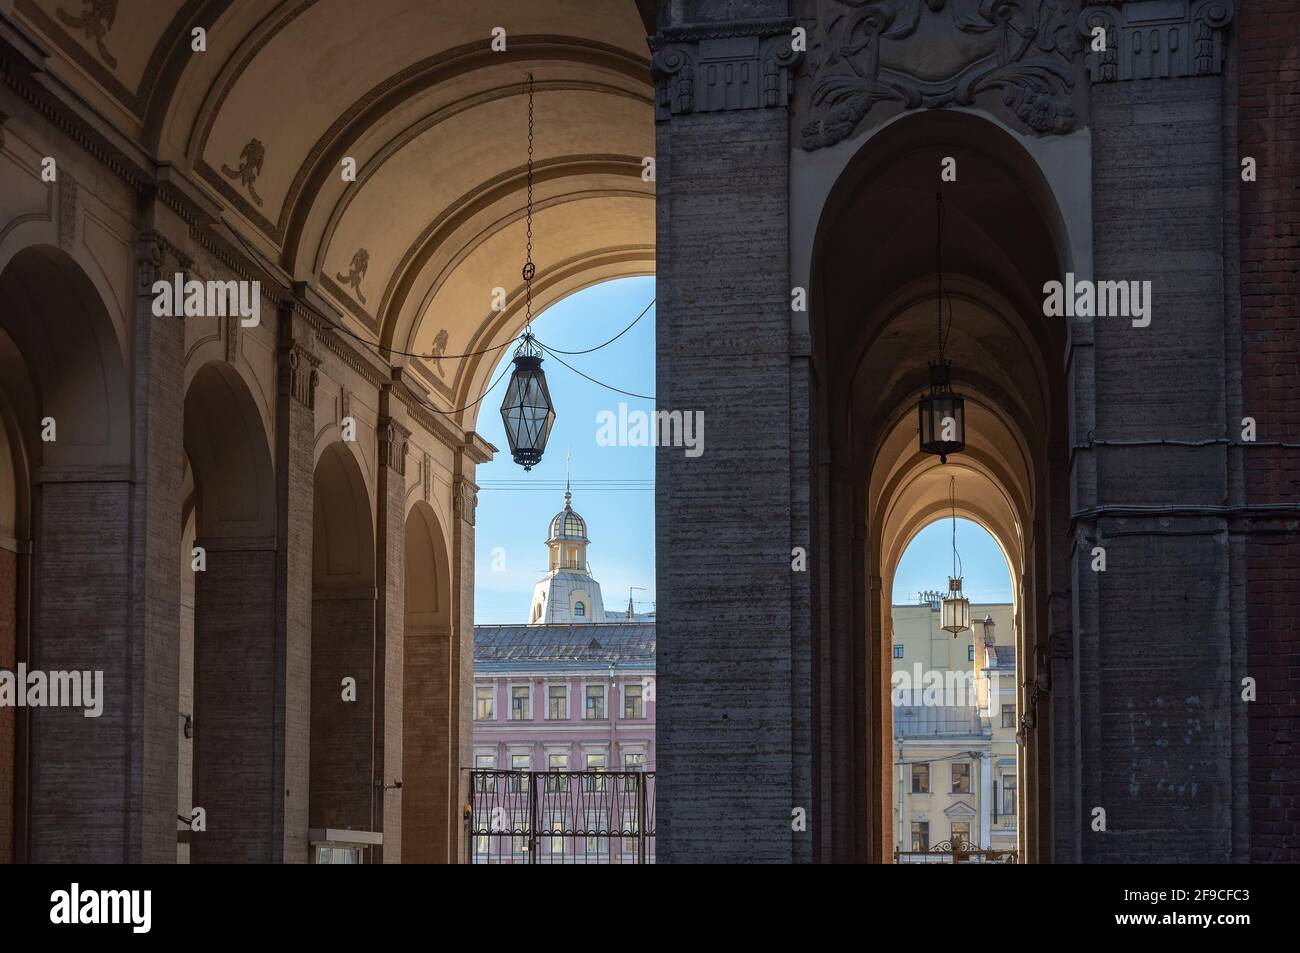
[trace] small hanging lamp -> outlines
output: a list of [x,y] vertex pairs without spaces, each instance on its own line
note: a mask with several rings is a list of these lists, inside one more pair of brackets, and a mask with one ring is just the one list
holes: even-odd
[[530,73],[526,86],[528,99],[528,130],[526,252],[522,275],[525,284],[526,324],[522,340],[514,355],[514,368],[501,405],[501,413],[513,460],[529,472],[541,459],[556,417],[543,370],[541,352],[531,331],[532,301],[532,284],[536,271],[532,256],[532,236],[534,201],[534,81]]
[[970,629],[970,603],[962,591],[963,581],[959,567],[960,563],[956,542],[955,478],[950,478],[950,498],[952,510],[952,532],[953,572],[949,579],[949,590],[941,605],[941,627],[953,634],[954,638],[961,632]]
[[[941,463],[945,463],[948,454],[965,450],[964,398],[953,392],[951,386],[951,364],[944,356],[946,340],[943,315],[945,293],[942,264],[942,237],[944,214],[941,192],[937,197],[937,232],[936,251],[938,318],[937,360],[929,365],[930,392],[918,402],[920,447],[923,452],[939,456]],[[948,310],[951,317],[951,302]]]

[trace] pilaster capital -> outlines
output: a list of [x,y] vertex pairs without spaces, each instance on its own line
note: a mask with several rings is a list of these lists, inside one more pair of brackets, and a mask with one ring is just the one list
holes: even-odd
[[290,397],[307,408],[314,408],[315,394],[319,376],[318,369],[322,361],[301,339],[289,341],[282,350],[288,376]]
[[802,54],[793,50],[794,19],[781,18],[688,25],[668,28],[650,38],[652,70],[656,83],[656,119],[663,120],[686,113],[788,107],[793,90],[792,68]]
[[455,516],[472,527],[475,523],[478,485],[466,477],[457,477],[453,486],[453,504]]
[[[1159,3],[1096,3],[1086,6],[1079,16],[1078,29],[1085,41],[1087,72],[1093,84],[1142,79],[1161,79],[1220,74],[1222,67],[1226,29],[1235,12],[1235,0],[1163,0]],[[1097,27],[1105,30],[1105,49],[1095,52],[1088,43]]]
[[400,475],[405,476],[406,468],[406,459],[409,447],[410,430],[390,416],[385,415],[380,418],[378,430],[381,463]]

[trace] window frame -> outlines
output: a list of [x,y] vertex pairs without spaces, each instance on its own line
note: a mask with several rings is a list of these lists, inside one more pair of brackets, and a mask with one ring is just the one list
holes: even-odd
[[[911,762],[910,793],[915,794],[931,794],[931,779],[930,762]],[[918,780],[918,769],[924,769],[924,788],[918,788],[917,784]]]
[[[583,700],[583,721],[600,721],[607,720],[609,708],[608,703],[608,684],[600,681],[584,681]],[[591,688],[599,688],[601,692],[600,696],[601,700],[600,708],[601,714],[597,717],[591,717],[590,712],[590,702],[594,696],[591,695]]]

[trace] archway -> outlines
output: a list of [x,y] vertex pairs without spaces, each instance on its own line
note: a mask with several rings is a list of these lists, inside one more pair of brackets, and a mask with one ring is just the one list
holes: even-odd
[[[988,521],[950,512],[928,516],[891,563],[882,588],[892,596],[884,634],[892,675],[889,765],[893,771],[889,829],[895,846],[890,856],[899,863],[935,862],[963,851],[984,862],[1005,862],[1018,856],[1019,714],[1016,695],[1019,631],[1014,594],[1015,569],[1008,550],[990,531]],[[962,576],[965,595],[970,600],[968,627],[953,632],[942,609],[945,575]],[[960,553],[950,562],[950,546]]]
[[[828,464],[825,481],[815,491],[814,514],[829,539],[821,665],[813,678],[826,701],[815,726],[824,770],[819,797],[838,834],[823,829],[822,853],[836,859],[889,860],[895,845],[889,801],[895,793],[891,746],[890,659],[886,641],[890,577],[907,543],[921,527],[949,508],[949,477],[956,476],[957,510],[987,527],[1006,549],[1015,587],[1021,691],[1018,710],[1035,728],[1024,733],[1021,837],[1026,860],[1050,858],[1050,818],[1035,798],[1051,781],[1051,730],[1042,697],[1050,635],[1069,626],[1060,598],[1069,585],[1065,470],[1068,459],[1067,401],[1062,366],[1067,328],[1042,316],[1042,284],[1069,269],[1070,254],[1056,200],[1028,148],[993,122],[958,110],[905,115],[867,138],[823,206],[813,258],[810,318],[817,372],[813,389],[813,434],[819,457]],[[966,450],[942,462],[919,451],[915,403],[925,390],[941,333],[956,390],[966,397]],[[936,279],[936,192],[941,190],[944,208],[943,258],[946,295],[940,312]],[[957,182],[939,181],[944,157],[956,159]]]
[[111,753],[122,749],[129,726],[130,573],[126,539],[112,528],[125,524],[130,511],[129,406],[115,316],[105,296],[79,264],[61,248],[31,244],[3,262],[0,277],[0,668],[12,671],[22,662],[31,671],[76,673],[82,703],[98,682],[97,716],[85,717],[91,706],[66,698],[57,706],[0,710],[0,862],[122,862],[128,848],[126,830],[112,819],[129,806],[129,782]]
[[375,643],[376,590],[373,509],[363,473],[350,444],[335,441],[320,454],[314,477],[311,672],[311,716],[309,828],[376,831],[373,724],[384,693],[376,684]]
[[[192,802],[188,808],[202,808],[204,830],[191,832],[189,856],[193,862],[268,862],[276,858],[274,819],[286,795],[276,776],[275,739],[268,727],[276,722],[277,644],[274,607],[276,596],[276,504],[268,439],[253,394],[235,366],[214,360],[196,370],[184,403],[184,466],[192,475],[192,494],[188,495],[181,525],[183,570],[193,578],[182,583],[181,659],[190,657],[185,634],[192,631],[193,673],[182,670],[178,724],[192,748]],[[192,624],[185,618],[185,587],[193,581]],[[187,685],[192,685],[193,711],[184,710]],[[266,810],[249,809],[250,802],[271,806]],[[178,780],[178,797],[185,789],[184,775]],[[181,817],[192,816],[182,803]]]
[[417,499],[407,518],[405,533],[405,644],[403,690],[403,746],[402,855],[405,862],[457,862],[459,795],[459,740],[453,733],[463,721],[453,709],[452,698],[471,698],[468,685],[453,684],[458,672],[452,629],[449,561],[447,543],[432,505]]

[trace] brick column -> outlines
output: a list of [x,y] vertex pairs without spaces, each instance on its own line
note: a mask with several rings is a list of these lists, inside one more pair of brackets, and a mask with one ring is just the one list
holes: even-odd
[[465,862],[467,849],[463,808],[469,801],[469,770],[473,764],[473,717],[474,597],[474,530],[478,488],[474,480],[476,465],[490,458],[491,448],[471,432],[456,458],[456,473],[453,488],[453,510],[451,572],[452,580],[451,687],[449,736],[452,740],[457,777],[453,787],[456,797],[450,807],[449,830],[455,832],[456,848],[453,857],[456,862]]
[[34,863],[124,863],[129,856],[131,725],[135,674],[129,666],[130,580],[129,522],[131,488],[126,467],[40,466],[34,476],[34,540],[30,669],[103,672],[103,712],[99,718],[85,718],[82,709],[73,707],[28,709],[30,745],[29,858]]
[[[1241,448],[1246,498],[1254,516],[1241,537],[1247,553],[1248,658],[1239,676],[1255,678],[1258,696],[1248,705],[1249,855],[1250,862],[1300,863],[1300,750],[1297,746],[1295,687],[1300,678],[1300,539],[1294,511],[1300,496],[1300,348],[1296,333],[1300,301],[1300,193],[1295,186],[1300,164],[1300,85],[1296,82],[1300,61],[1296,38],[1300,30],[1300,0],[1241,3],[1239,22],[1239,153],[1230,171],[1240,195],[1241,333],[1244,363],[1240,415],[1257,419],[1257,445]],[[1252,183],[1240,182],[1240,159],[1255,158],[1258,178]]]
[[405,471],[410,431],[391,416],[395,402],[389,386],[381,392],[379,430],[379,469],[376,529],[377,602],[375,616],[375,758],[376,814],[374,830],[383,831],[384,845],[375,852],[383,863],[401,863],[402,790],[390,786],[402,779],[404,610],[405,498]]
[[280,306],[279,327],[276,445],[277,523],[274,688],[271,724],[276,752],[276,798],[272,806],[275,827],[274,860],[300,864],[308,860],[308,806],[310,750],[310,705],[315,417],[314,406],[319,359],[314,352],[314,337],[295,301]]
[[132,813],[127,858],[133,862],[174,863],[176,859],[178,748],[180,573],[177,545],[180,524],[184,413],[184,318],[155,316],[152,312],[153,282],[164,274],[187,269],[190,264],[155,233],[144,232],[138,244],[133,369],[136,395],[133,457],[136,474],[132,506],[132,628],[142,636],[131,641],[131,666],[138,676],[132,702]]
[[808,855],[814,834],[792,832],[791,808],[802,807],[812,816],[808,738],[809,620],[807,584],[801,581],[797,603],[790,547],[807,544],[807,465],[792,466],[792,453],[808,444],[804,426],[793,427],[791,416],[808,396],[792,394],[788,217],[790,15],[788,0],[753,0],[723,4],[686,0],[661,10],[661,32],[651,40],[657,85],[658,251],[657,406],[662,411],[705,414],[704,455],[687,459],[682,448],[660,447],[656,459],[656,505],[658,617],[657,712],[657,854],[659,861],[787,861]]
[[[1073,395],[1092,409],[1091,435],[1076,422],[1076,467],[1071,476],[1075,523],[1075,649],[1079,694],[1079,859],[1086,862],[1224,862],[1234,859],[1233,838],[1244,788],[1233,772],[1233,722],[1241,717],[1231,676],[1235,643],[1245,635],[1234,622],[1227,451],[1235,426],[1226,413],[1226,381],[1236,372],[1225,354],[1224,80],[1219,74],[1231,2],[1195,5],[1127,5],[1091,14],[1108,27],[1108,53],[1091,56],[1095,279],[1152,282],[1153,306],[1150,327],[1134,328],[1126,317],[1092,318],[1092,367],[1074,366]],[[1095,545],[1106,550],[1106,572],[1091,570]],[[1093,811],[1106,811],[1106,832],[1093,831]],[[1141,41],[1156,30],[1167,41],[1157,46]]]

